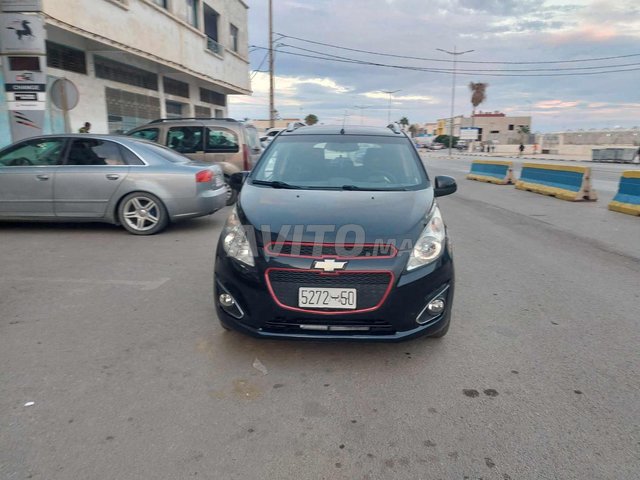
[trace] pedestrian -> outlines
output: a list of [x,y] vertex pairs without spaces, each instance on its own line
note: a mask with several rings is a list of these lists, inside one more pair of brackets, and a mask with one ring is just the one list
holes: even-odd
[[85,122],[83,127],[82,127],[77,131],[80,133],[90,133],[91,125],[91,123],[87,122]]
[[519,147],[519,156],[523,156],[522,155],[525,149],[524,145],[521,143]]

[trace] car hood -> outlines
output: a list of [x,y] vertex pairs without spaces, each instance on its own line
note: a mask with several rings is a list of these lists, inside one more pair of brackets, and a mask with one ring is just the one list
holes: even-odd
[[[405,239],[415,240],[426,224],[425,218],[434,200],[432,188],[415,191],[335,191],[278,189],[247,184],[243,187],[238,203],[238,213],[243,223],[251,225],[256,229],[256,238],[262,245],[269,241],[282,240],[312,242],[316,239],[317,226],[322,226],[324,231],[328,230],[323,237],[325,244],[337,241],[351,243],[357,242],[374,243],[381,240],[386,241],[390,240],[401,241]],[[354,232],[344,237],[348,230],[364,232],[356,240]],[[261,238],[266,231],[269,238]],[[343,226],[341,235],[337,234]]]

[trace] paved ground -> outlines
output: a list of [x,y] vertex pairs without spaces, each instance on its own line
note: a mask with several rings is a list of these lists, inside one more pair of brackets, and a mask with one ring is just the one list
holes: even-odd
[[[637,479],[640,468],[640,330],[638,317],[640,264],[640,219],[605,210],[606,201],[576,204],[513,189],[463,180],[469,160],[450,163],[431,157],[426,160],[434,174],[452,174],[460,180],[460,192],[440,202],[454,239],[458,283],[452,328],[444,340],[420,340],[394,345],[305,343],[260,341],[224,331],[216,324],[211,303],[213,249],[226,212],[179,225],[158,236],[136,239],[113,226],[0,224],[0,478],[5,479],[354,479]],[[266,375],[252,366],[256,358],[268,370]]]

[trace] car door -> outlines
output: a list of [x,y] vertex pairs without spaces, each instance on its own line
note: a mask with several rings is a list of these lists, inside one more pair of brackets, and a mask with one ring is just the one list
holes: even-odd
[[62,160],[67,140],[63,138],[40,137],[24,141],[7,148],[0,153],[0,217],[54,217],[53,198],[53,188],[56,172]]
[[203,144],[203,126],[176,126],[168,128],[167,139],[167,146],[172,149],[190,158],[195,161],[202,162],[205,160]]
[[130,168],[123,159],[118,143],[100,138],[72,138],[64,164],[58,168],[54,184],[54,212],[57,217],[101,218],[105,216],[107,205],[121,183],[127,176]]

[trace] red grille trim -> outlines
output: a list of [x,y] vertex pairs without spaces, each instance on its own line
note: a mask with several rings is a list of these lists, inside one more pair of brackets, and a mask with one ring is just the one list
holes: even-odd
[[[376,259],[380,259],[393,258],[397,256],[398,251],[395,245],[381,245],[373,243],[353,244],[341,244],[327,243],[317,244],[313,242],[302,242],[282,241],[280,242],[270,242],[265,245],[264,249],[267,255],[274,257],[282,257],[301,258],[318,259],[331,258],[347,260]],[[300,254],[298,255],[286,253],[281,253],[284,246],[315,247],[339,247],[344,249],[365,248],[372,247],[385,248],[389,250],[389,253],[384,255],[360,256],[342,256],[335,254],[307,255]],[[277,252],[273,250],[273,246],[281,246]]]
[[[395,282],[395,276],[392,271],[380,270],[354,270],[335,272],[328,274],[313,270],[309,270],[289,268],[268,268],[265,272],[265,279],[267,287],[272,298],[277,305],[284,309],[298,312],[309,313],[317,315],[339,315],[363,313],[374,311],[378,309],[384,304],[388,297]],[[380,301],[374,306],[369,308],[352,310],[326,311],[322,311],[289,306],[279,301],[271,284],[269,273],[273,271],[281,271],[314,273],[323,276],[332,275],[330,276],[345,274],[385,274],[389,276],[389,283]]]

